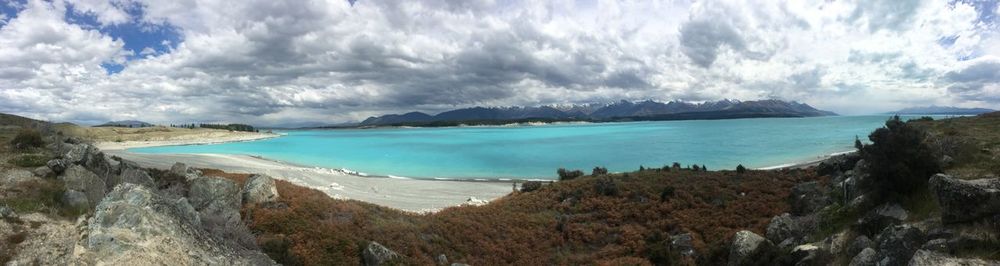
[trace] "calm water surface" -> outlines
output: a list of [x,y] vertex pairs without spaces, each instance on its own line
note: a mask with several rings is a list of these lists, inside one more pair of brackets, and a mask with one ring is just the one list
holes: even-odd
[[752,169],[810,160],[828,154],[852,150],[855,135],[864,139],[872,130],[883,125],[888,116],[840,116],[834,117],[675,121],[583,124],[561,124],[537,126],[497,127],[399,128],[284,131],[287,136],[267,140],[209,145],[170,146],[131,149],[140,153],[202,153],[255,155],[299,164],[329,168],[344,168],[373,175],[388,175],[413,178],[503,179],[512,178],[553,179],[557,168],[583,169],[587,173],[595,166],[604,166],[614,172],[635,170],[640,166],[659,167],[673,163],[706,165],[710,169],[734,169],[739,163]]

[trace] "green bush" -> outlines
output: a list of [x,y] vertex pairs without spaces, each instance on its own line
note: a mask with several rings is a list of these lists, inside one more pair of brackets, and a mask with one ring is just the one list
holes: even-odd
[[924,131],[900,120],[897,115],[885,122],[885,127],[877,129],[868,136],[873,144],[863,145],[861,152],[862,156],[870,166],[869,170],[874,187],[880,191],[877,195],[887,195],[891,197],[897,197],[909,194],[914,191],[925,187],[929,178],[942,170],[932,150],[924,141],[926,135]]
[[36,148],[40,147],[45,144],[41,135],[37,130],[26,128],[20,130],[16,136],[12,139],[10,143],[13,148],[17,150],[26,150],[30,148]]
[[541,182],[537,181],[527,181],[522,184],[520,191],[523,192],[529,192],[537,190],[541,188],[542,184]]
[[608,172],[607,168],[601,167],[596,167],[592,170],[592,174],[591,175],[595,176],[599,175],[603,175],[608,174]]
[[739,164],[736,168],[736,172],[740,174],[742,174],[746,172],[748,170],[741,164]]
[[559,168],[557,171],[558,176],[560,181],[571,180],[584,175],[583,171],[577,170],[567,170],[564,168]]

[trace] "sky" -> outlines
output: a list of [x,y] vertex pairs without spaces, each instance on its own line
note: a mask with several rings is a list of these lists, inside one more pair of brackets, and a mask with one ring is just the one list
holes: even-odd
[[776,99],[804,102],[818,108],[849,115],[885,112],[911,106],[941,105],[1000,109],[1000,8],[996,1],[891,0],[887,1],[650,1],[383,0],[327,1],[117,0],[0,0],[0,112],[54,121],[94,124],[112,120],[141,120],[155,123],[236,122],[267,126],[317,125],[362,120],[368,116],[411,111],[435,112],[471,106],[525,106],[604,102],[624,100],[693,101]]

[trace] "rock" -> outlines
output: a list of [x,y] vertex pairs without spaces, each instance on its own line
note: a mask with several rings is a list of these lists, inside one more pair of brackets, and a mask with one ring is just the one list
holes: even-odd
[[856,255],[855,255],[848,265],[852,266],[864,266],[875,265],[877,261],[877,253],[874,249],[870,248],[865,248]]
[[817,167],[817,173],[820,175],[831,175],[848,171],[853,169],[856,163],[860,160],[860,156],[856,153],[849,153],[847,154],[835,155],[821,162]]
[[954,163],[954,159],[950,156],[948,155],[944,155],[939,159],[939,163],[942,168],[947,168],[951,167]]
[[389,265],[391,264],[393,265],[398,264],[402,257],[396,253],[389,249],[376,242],[372,241],[366,247],[363,252],[363,257],[364,265],[369,266]]
[[996,265],[1000,265],[1000,262],[992,261],[994,262],[989,262],[979,259],[957,258],[943,253],[925,250],[918,250],[909,261],[908,266],[957,266]]
[[829,265],[832,261],[832,255],[827,251],[817,246],[809,244],[796,246],[792,251],[792,256],[795,262],[796,261],[795,265],[803,266],[808,265],[814,265],[818,266],[823,265]]
[[905,265],[924,241],[925,235],[919,229],[909,225],[899,225],[886,228],[878,237],[878,257],[879,265],[891,266],[894,265]]
[[207,219],[214,220],[219,223],[230,225],[239,223],[240,219],[240,201],[239,190],[235,182],[231,180],[219,177],[199,177],[190,181],[190,188],[188,192],[188,199],[195,210],[199,212],[203,223]]
[[61,199],[64,204],[74,209],[80,210],[81,209],[87,209],[91,207],[92,201],[90,201],[85,193],[78,191],[73,190],[69,190],[64,192]]
[[792,238],[794,242],[794,239],[799,237],[799,226],[789,213],[783,213],[783,214],[773,217],[767,227],[765,237],[774,243],[782,243],[784,240]]
[[1000,214],[1000,178],[969,180],[959,180],[943,174],[937,174],[928,181],[941,209],[941,218],[943,223],[955,223],[972,221]]
[[849,256],[855,256],[863,250],[869,248],[873,246],[873,242],[865,235],[862,235],[855,238],[851,243],[847,250]]
[[748,263],[751,258],[750,256],[757,252],[759,248],[769,244],[767,239],[747,230],[743,230],[736,233],[733,237],[729,252],[729,260],[728,265],[734,266],[737,265],[744,265]]
[[275,182],[270,176],[255,174],[249,177],[242,191],[242,204],[255,204],[276,201],[279,197],[279,196]]
[[17,219],[18,215],[16,213],[13,209],[6,205],[0,205],[0,219],[8,220],[11,219]]
[[471,197],[467,199],[468,200],[460,205],[465,206],[482,206],[487,204],[490,202],[487,200],[479,199],[475,197]]
[[215,241],[188,218],[183,216],[186,201],[172,201],[144,187],[129,183],[125,183],[118,186],[101,201],[87,226],[87,238],[84,243],[88,251],[86,255],[96,261],[98,265],[146,265],[152,263],[166,263],[176,265],[276,265],[267,256],[258,251],[248,250],[232,243]]
[[823,190],[818,180],[809,182],[801,183],[793,187],[790,197],[790,201],[792,209],[792,214],[801,216],[814,212],[828,205],[829,198]]
[[[58,177],[65,184],[66,194],[63,199],[71,199],[78,202],[78,195],[73,192],[79,192],[86,196],[88,206],[92,207],[98,203],[105,195],[106,188],[104,180],[100,179],[97,175],[87,170],[83,167],[79,165],[74,165],[65,170],[63,174]],[[79,205],[79,202],[74,203]],[[74,206],[78,205],[70,204]]]
[[62,159],[50,159],[46,164],[46,166],[52,170],[56,175],[62,174],[64,170],[68,167],[66,161]]
[[115,187],[120,184],[127,183],[135,184],[144,186],[150,188],[155,188],[155,183],[152,178],[146,170],[139,168],[128,167],[124,167],[120,174],[113,176],[109,177],[106,184],[109,190]]
[[17,185],[21,183],[35,180],[39,180],[39,178],[35,176],[35,174],[29,171],[21,169],[8,169],[7,171],[3,171],[0,177],[0,185],[7,187],[12,187]]
[[53,178],[56,176],[55,172],[50,169],[50,168],[46,166],[42,166],[34,169],[32,172],[35,176],[42,178]]
[[87,156],[87,152],[91,149],[90,145],[86,144],[78,144],[76,145],[70,145],[68,151],[62,156],[66,161],[67,165],[72,164],[83,164]]
[[882,231],[885,227],[901,224],[907,219],[910,214],[898,204],[892,203],[886,203],[870,211],[864,216],[856,222],[855,227],[856,230],[867,235],[874,235]]
[[[85,168],[96,174],[106,182],[110,179],[116,178],[120,173],[120,162],[111,158],[92,146],[88,151],[82,164]],[[106,189],[111,190],[114,186],[110,186]]]
[[448,265],[448,260],[446,255],[444,254],[440,254],[436,259],[438,265]]
[[695,256],[696,252],[693,245],[693,236],[689,233],[680,234],[671,236],[671,244],[672,250],[679,252],[683,256]]
[[938,252],[949,252],[950,250],[949,246],[948,239],[939,238],[937,239],[933,239],[923,244],[919,249],[923,250]]
[[173,165],[169,171],[170,174],[181,177],[185,177],[186,180],[192,180],[201,177],[202,173],[196,169],[190,168],[184,163],[177,162]]

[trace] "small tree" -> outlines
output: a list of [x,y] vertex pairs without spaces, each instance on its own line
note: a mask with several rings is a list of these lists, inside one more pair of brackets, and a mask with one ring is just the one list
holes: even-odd
[[880,189],[885,194],[895,196],[906,194],[916,189],[924,187],[931,176],[941,171],[939,163],[934,154],[933,150],[924,142],[925,132],[920,129],[900,120],[897,115],[885,122],[885,127],[877,129],[868,136],[872,144],[862,146],[861,153],[863,158],[870,165],[869,170],[876,188]]
[[707,166],[703,165],[702,164],[702,168],[701,168],[703,172],[707,172],[708,171]]
[[681,169],[682,166],[681,165],[679,162],[675,162],[672,164],[672,168],[675,170],[677,170]]
[[690,168],[694,171],[698,171],[700,168],[700,166],[696,164],[693,164]]
[[863,148],[863,144],[862,143],[856,134],[856,137],[854,145],[856,149],[860,152]]
[[736,172],[740,174],[741,174],[745,173],[747,169],[741,164],[739,164],[736,168]]
[[640,165],[639,169],[640,173],[641,171],[645,171],[645,170],[644,166]]
[[571,180],[581,176],[583,176],[583,172],[579,170],[574,170],[570,171],[565,169],[566,168],[559,168],[557,171],[558,176],[560,181]]
[[607,168],[601,167],[595,167],[594,169],[593,167],[592,173],[591,175],[595,176],[599,175],[603,175],[608,174],[608,172]]

